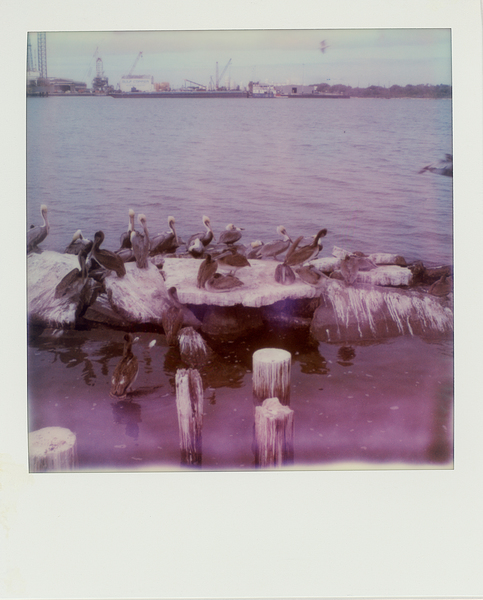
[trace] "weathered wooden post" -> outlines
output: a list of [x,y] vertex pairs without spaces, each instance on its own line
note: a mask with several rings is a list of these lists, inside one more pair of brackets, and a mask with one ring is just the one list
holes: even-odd
[[181,464],[200,467],[202,460],[202,426],[203,404],[203,390],[201,377],[198,371],[191,369],[179,369],[176,374],[176,399],[180,439],[181,459]]
[[286,405],[290,405],[291,354],[287,351],[281,349],[267,348],[256,351],[253,355],[253,394],[258,403],[268,398],[278,398],[281,404]]
[[263,401],[262,405],[255,408],[255,462],[256,466],[264,468],[271,467],[278,467],[293,463],[294,455],[293,435],[294,425],[293,417],[294,411],[287,406],[283,406],[277,398],[269,398]]
[[180,330],[178,337],[180,354],[182,360],[193,369],[204,365],[212,358],[213,353],[206,343],[202,336],[191,327],[185,327]]
[[62,471],[67,471],[75,469],[77,465],[77,456],[76,435],[67,428],[57,427],[46,427],[29,434],[29,468],[30,472]]

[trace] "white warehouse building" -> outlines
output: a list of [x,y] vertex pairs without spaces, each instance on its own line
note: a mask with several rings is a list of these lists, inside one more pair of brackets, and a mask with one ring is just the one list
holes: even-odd
[[121,76],[120,88],[121,92],[131,92],[133,88],[137,91],[144,92],[150,92],[154,91],[154,81],[153,76],[145,75],[133,75],[129,76]]

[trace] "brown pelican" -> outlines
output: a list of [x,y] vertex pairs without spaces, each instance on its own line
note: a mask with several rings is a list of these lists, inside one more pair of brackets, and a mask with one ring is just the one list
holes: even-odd
[[148,268],[148,260],[150,243],[146,217],[144,214],[138,214],[138,220],[144,231],[144,235],[136,231],[131,231],[131,242],[136,262],[138,268]]
[[73,254],[77,255],[87,246],[91,243],[88,239],[84,238],[80,229],[74,233],[72,240],[69,245],[65,248],[64,253],[69,254]]
[[448,274],[444,273],[441,278],[430,286],[428,293],[440,297],[447,296],[452,290],[452,286],[451,281],[447,281],[447,275]]
[[214,233],[211,227],[210,220],[208,216],[203,216],[203,223],[206,228],[205,232],[195,234],[190,237],[186,246],[189,253],[196,257],[198,257],[202,255],[205,247],[212,241],[214,237]]
[[251,249],[247,255],[247,258],[251,259],[255,259],[260,257],[258,255],[260,250],[260,249],[263,245],[263,243],[260,239],[255,241],[251,242],[250,247],[251,245]]
[[291,238],[288,235],[284,226],[279,225],[276,230],[283,238],[282,240],[275,240],[264,245],[259,249],[258,254],[258,258],[264,259],[272,257],[275,258],[287,250],[292,242]]
[[276,282],[285,285],[289,285],[295,282],[296,277],[294,272],[291,267],[284,263],[278,264],[275,270],[274,277]]
[[346,283],[350,285],[355,282],[359,269],[359,257],[355,256],[351,254],[346,254],[346,256],[341,259],[340,268],[343,277]]
[[175,228],[175,220],[173,216],[168,216],[168,224],[170,231],[154,236],[150,242],[150,256],[152,256],[168,252],[174,252],[179,245],[178,237]]
[[88,241],[88,243],[77,255],[80,268],[74,268],[65,276],[63,278],[56,287],[54,297],[57,298],[64,296],[67,291],[75,284],[79,281],[84,284],[87,277],[88,268],[87,263],[87,257],[93,245],[93,241]]
[[122,277],[127,273],[122,259],[116,254],[108,250],[100,249],[100,246],[104,240],[104,234],[101,230],[95,233],[93,245],[90,254],[104,269],[116,271],[117,277]]
[[211,278],[207,280],[205,286],[209,291],[218,292],[227,292],[232,290],[243,285],[242,281],[233,275],[229,274],[227,275],[223,275],[219,273],[215,273]]
[[124,341],[123,356],[121,360],[115,368],[111,381],[111,385],[110,396],[120,399],[124,399],[135,380],[138,374],[139,367],[138,360],[133,354],[132,349],[133,340],[131,335],[128,333],[124,335]]
[[131,234],[134,229],[134,221],[135,213],[133,209],[129,209],[129,220],[128,227],[127,231],[123,232],[120,237],[120,245],[121,243],[120,249],[127,248],[131,248]]
[[329,279],[328,276],[318,269],[312,264],[306,266],[302,266],[297,269],[296,268],[296,272],[303,281],[308,284],[313,286],[317,286],[325,279]]
[[217,261],[212,258],[211,254],[207,254],[205,258],[200,265],[197,276],[197,287],[201,288],[205,287],[206,282],[215,274],[218,267]]
[[191,326],[196,329],[200,329],[201,323],[191,310],[181,303],[178,297],[176,287],[172,286],[168,291],[169,307],[163,314],[162,319],[162,323],[168,344],[172,346],[177,344],[179,331],[183,325]]
[[43,219],[43,226],[35,226],[30,228],[27,233],[27,253],[34,251],[39,251],[38,246],[47,236],[49,232],[50,228],[47,216],[47,206],[43,204],[40,206],[41,211],[41,215]]
[[320,238],[323,237],[327,234],[327,229],[321,229],[314,238],[313,242],[307,245],[301,247],[297,247],[300,242],[303,238],[303,236],[297,238],[288,251],[285,259],[284,264],[291,266],[305,263],[315,258],[323,247],[319,243]]
[[218,243],[232,244],[240,240],[242,236],[242,232],[243,228],[236,227],[235,225],[230,223],[226,226],[226,230],[220,234],[219,238]]
[[426,166],[419,171],[419,175],[427,171],[446,176],[453,177],[453,154],[446,154],[444,160],[440,160],[437,165],[431,164]]
[[237,270],[244,267],[251,267],[250,263],[246,257],[236,252],[236,248],[230,248],[215,258],[218,264],[218,268],[222,271],[226,272],[228,271],[230,275],[234,275]]

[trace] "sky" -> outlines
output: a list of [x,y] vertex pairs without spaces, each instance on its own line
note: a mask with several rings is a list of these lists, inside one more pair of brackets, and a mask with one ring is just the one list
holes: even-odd
[[[219,84],[246,87],[249,81],[277,84],[295,83],[308,85],[322,83],[348,85],[354,87],[430,84],[451,84],[451,34],[449,29],[406,29],[286,30],[130,31],[46,32],[48,77],[67,78],[85,82],[90,86],[96,73],[96,59],[101,56],[104,74],[116,88],[122,76],[129,73],[139,53],[143,53],[134,70],[135,75],[152,75],[155,82],[168,82],[172,89],[182,87],[187,79],[207,86],[215,78],[217,61],[219,76],[232,59]],[[37,55],[36,32],[30,34],[34,60]],[[325,43],[325,51],[321,51],[321,42]]]

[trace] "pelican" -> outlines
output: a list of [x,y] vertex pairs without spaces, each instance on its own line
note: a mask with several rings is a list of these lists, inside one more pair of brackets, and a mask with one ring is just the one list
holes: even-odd
[[139,367],[138,360],[133,354],[132,349],[133,340],[131,335],[128,333],[124,335],[124,341],[123,356],[121,360],[115,368],[111,381],[111,385],[110,396],[120,399],[124,399],[135,380],[138,374]]
[[179,245],[178,237],[175,228],[175,220],[173,216],[168,216],[168,224],[170,231],[154,236],[150,242],[150,256],[168,252],[174,252]]
[[64,253],[69,254],[73,254],[77,255],[87,246],[91,243],[88,239],[84,238],[80,229],[74,233],[72,240],[69,245],[65,248]]
[[213,259],[211,254],[207,254],[205,258],[200,265],[197,276],[197,287],[201,288],[205,287],[206,282],[216,273],[218,266],[217,261]]
[[210,220],[208,216],[203,216],[203,223],[206,228],[205,232],[195,234],[190,237],[186,246],[189,253],[196,257],[201,256],[203,252],[205,247],[212,241],[214,237],[214,233],[211,227]]
[[235,243],[241,239],[242,235],[243,228],[236,227],[234,224],[231,223],[226,226],[226,230],[220,234],[219,238],[218,243],[231,244]]
[[127,231],[123,232],[120,237],[120,243],[121,245],[119,250],[126,248],[131,248],[131,234],[134,229],[134,221],[135,213],[133,209],[129,209],[129,218],[128,227]]
[[284,262],[287,266],[292,266],[305,263],[315,258],[321,250],[322,246],[319,242],[320,238],[325,236],[327,233],[327,229],[321,229],[314,238],[313,242],[307,245],[298,248],[297,246],[303,238],[303,236],[299,237],[292,245],[289,249]]
[[30,228],[27,233],[27,253],[34,251],[38,251],[37,247],[47,236],[50,230],[50,226],[48,221],[47,214],[48,210],[46,205],[42,204],[40,208],[43,221],[43,226],[35,226]]
[[225,272],[228,271],[230,275],[234,275],[237,270],[244,267],[251,267],[250,263],[246,257],[236,252],[236,248],[230,248],[224,252],[216,257],[219,269]]
[[285,285],[289,285],[295,282],[296,277],[294,272],[291,267],[284,263],[278,264],[275,270],[274,277],[276,282]]
[[148,266],[149,246],[150,248],[149,234],[147,228],[147,222],[145,214],[138,214],[138,220],[144,231],[144,235],[136,231],[131,231],[131,242],[136,262],[138,268],[147,268]]
[[437,163],[439,166],[432,164],[426,166],[419,171],[419,175],[427,171],[446,176],[453,177],[453,154],[446,154],[444,160],[441,160]]
[[88,243],[77,255],[80,268],[74,268],[64,277],[56,287],[54,297],[57,298],[63,297],[69,288],[70,288],[80,280],[83,285],[87,277],[88,267],[86,262],[89,253],[93,245],[93,241],[88,241]]
[[341,260],[340,269],[343,277],[346,283],[350,285],[355,282],[359,269],[359,258],[351,254],[346,254],[346,256]]
[[101,266],[108,270],[115,270],[118,277],[122,277],[127,273],[122,259],[116,254],[108,250],[100,249],[100,246],[104,240],[104,234],[101,230],[95,233],[93,245],[90,254]]
[[227,292],[238,287],[243,285],[243,282],[235,276],[230,274],[226,275],[223,275],[219,273],[215,273],[211,278],[207,280],[205,286],[209,291],[216,292]]
[[330,278],[312,264],[311,264],[307,266],[302,266],[297,269],[296,268],[296,272],[302,280],[306,283],[315,287],[319,285],[324,279],[328,279]]
[[172,286],[168,291],[169,306],[162,316],[162,323],[168,344],[172,346],[177,344],[178,337],[178,333],[183,324],[190,326],[196,329],[200,329],[201,323],[191,310],[181,303],[178,297],[176,287]]
[[440,297],[446,296],[452,291],[452,287],[451,282],[447,280],[447,273],[444,273],[441,278],[430,286],[428,293]]
[[276,230],[283,238],[282,240],[275,240],[264,245],[260,248],[258,254],[258,258],[264,259],[272,257],[275,258],[287,250],[292,242],[291,238],[288,235],[284,226],[279,225]]
[[255,259],[259,258],[259,256],[260,248],[264,245],[262,241],[261,240],[257,240],[250,243],[251,249],[247,255],[247,258],[251,259]]

